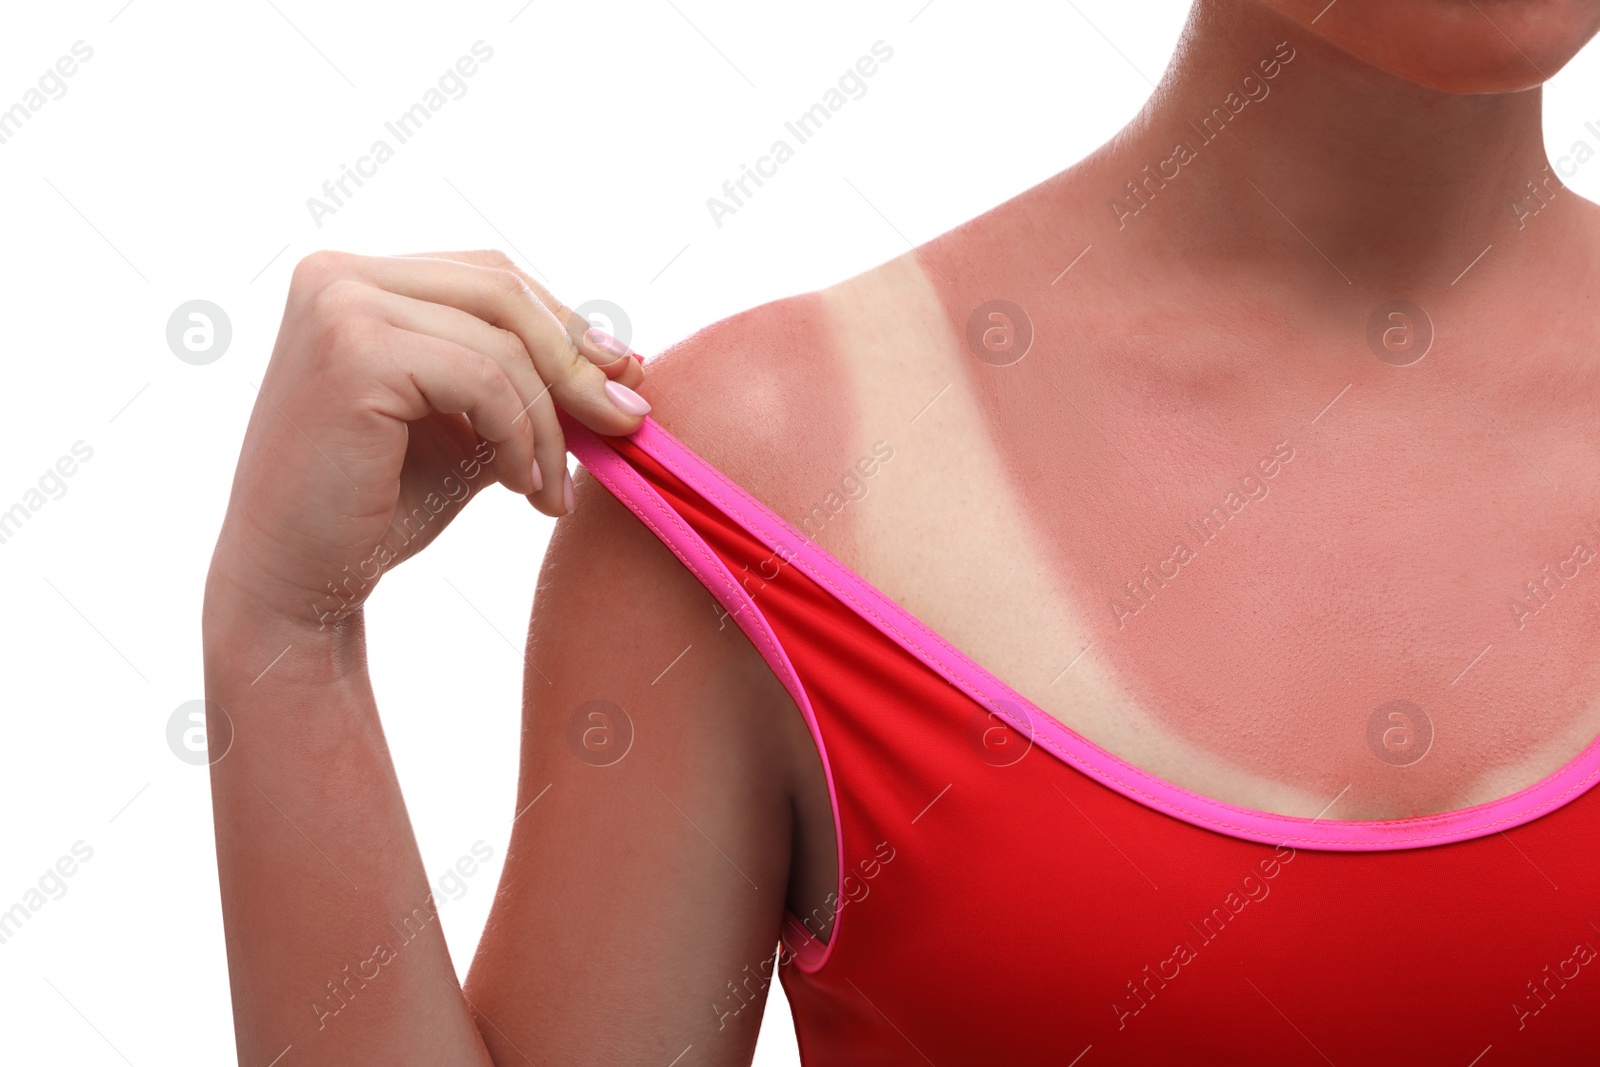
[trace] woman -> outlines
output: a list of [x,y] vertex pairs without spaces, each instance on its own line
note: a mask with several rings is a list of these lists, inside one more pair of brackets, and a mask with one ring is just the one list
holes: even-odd
[[[500,257],[310,257],[299,267],[211,571],[206,607],[207,694],[230,715],[236,740],[213,772],[220,871],[241,1063],[748,1063],[773,973],[782,973],[807,1063],[1579,1063],[1600,1036],[1600,880],[1597,876],[1600,580],[1588,575],[1600,537],[1597,209],[1563,188],[1541,144],[1540,88],[1600,27],[1595,0],[1457,4],[1443,0],[1198,0],[1170,69],[1140,116],[1091,157],[974,220],[858,277],[732,316],[640,367]],[[561,517],[544,563],[528,641],[521,782],[502,883],[464,993],[456,986],[365,674],[360,604],[385,569],[421,547],[490,479]],[[589,472],[563,484],[563,443]]]

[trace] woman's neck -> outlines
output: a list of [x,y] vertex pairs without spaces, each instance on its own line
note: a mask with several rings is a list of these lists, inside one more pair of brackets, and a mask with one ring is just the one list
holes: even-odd
[[1365,64],[1253,0],[1198,0],[1169,69],[1140,115],[1095,159],[1090,173],[1106,183],[1116,229],[1201,275],[1241,272],[1297,288],[1337,287],[1359,302],[1406,294],[1462,292],[1451,284],[1494,244],[1497,266],[1516,259],[1535,264],[1564,238],[1550,218],[1572,205],[1543,150],[1540,89],[1500,94],[1449,94],[1411,84]]

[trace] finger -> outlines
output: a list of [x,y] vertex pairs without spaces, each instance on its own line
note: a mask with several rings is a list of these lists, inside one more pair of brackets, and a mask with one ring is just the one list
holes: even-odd
[[541,380],[547,384],[556,403],[589,428],[603,435],[624,436],[637,429],[650,408],[646,402],[630,390],[608,381],[603,371],[582,356],[563,326],[516,271],[429,257],[400,256],[396,257],[362,257],[359,269],[370,284],[417,299],[454,306],[519,335]]
[[478,351],[443,338],[387,327],[376,348],[380,365],[376,378],[387,391],[376,403],[378,412],[410,423],[433,412],[464,415],[477,436],[496,445],[496,460],[509,451],[512,470],[532,471],[532,436],[523,417],[520,395],[497,363]]
[[532,460],[524,464],[522,450],[498,452],[490,466],[504,485],[528,497],[544,514],[563,514],[561,479],[566,470],[564,438],[546,385],[539,377],[519,336],[451,305],[423,301],[381,289],[371,289],[370,296],[376,310],[389,324],[414,333],[431,335],[479,352],[496,363],[518,392],[523,410],[519,428],[528,432]]
[[602,369],[610,379],[618,381],[632,389],[637,389],[644,379],[643,359],[622,340],[595,326],[553,295],[549,289],[503,252],[498,250],[475,250],[406,254],[413,258],[438,258],[516,272],[542,302],[563,325],[580,354]]

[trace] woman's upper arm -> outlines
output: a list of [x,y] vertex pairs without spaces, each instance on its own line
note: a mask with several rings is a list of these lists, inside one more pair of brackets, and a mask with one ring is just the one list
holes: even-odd
[[750,1063],[786,900],[792,834],[791,775],[784,716],[797,713],[746,638],[675,556],[597,482],[580,474],[575,512],[558,523],[541,570],[528,643],[519,799],[500,887],[465,989],[488,1047],[499,1064],[670,1063],[691,1045],[698,1064]]

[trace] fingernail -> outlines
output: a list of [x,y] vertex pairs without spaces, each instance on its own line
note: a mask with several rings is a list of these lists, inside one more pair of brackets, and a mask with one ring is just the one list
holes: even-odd
[[617,356],[625,356],[633,354],[630,348],[624,343],[609,333],[596,327],[589,327],[584,336],[585,340],[596,347]]
[[607,380],[604,385],[604,390],[615,406],[628,415],[644,415],[650,412],[651,406],[644,398],[629,388],[615,381]]
[[569,471],[563,473],[563,501],[565,512],[570,514],[574,509],[574,496],[572,479]]
[[534,491],[542,490],[543,480],[542,472],[540,468],[539,462],[535,460],[532,467],[532,479],[534,486]]

